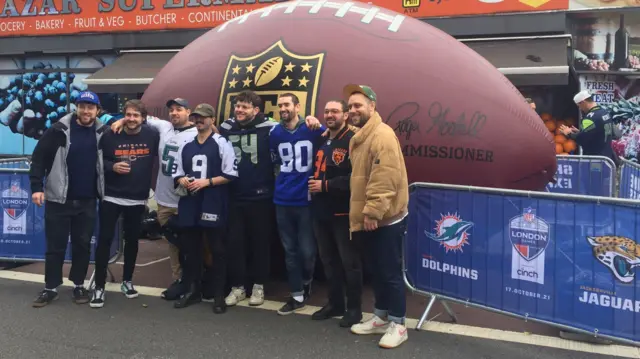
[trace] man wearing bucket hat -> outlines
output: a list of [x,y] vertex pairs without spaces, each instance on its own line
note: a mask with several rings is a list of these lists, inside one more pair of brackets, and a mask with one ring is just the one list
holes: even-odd
[[45,287],[33,303],[33,307],[43,307],[58,298],[57,288],[62,284],[62,270],[69,238],[72,246],[72,263],[69,278],[75,285],[73,292],[73,300],[80,305],[89,302],[89,293],[84,284],[90,260],[90,245],[96,221],[97,199],[103,197],[104,189],[104,174],[102,154],[98,147],[102,135],[108,128],[96,119],[101,107],[99,97],[93,92],[85,91],[78,96],[75,112],[63,117],[46,131],[34,149],[30,171],[31,190],[33,203],[39,206],[45,205],[44,213],[46,243],[47,247],[45,257]]
[[377,94],[367,85],[347,85],[342,93],[348,100],[349,116],[354,126],[361,128],[351,139],[349,147],[352,166],[350,182],[351,195],[349,216],[352,239],[361,241],[372,264],[373,287],[375,296],[374,315],[366,321],[352,326],[351,331],[356,334],[384,334],[378,345],[385,348],[395,348],[408,339],[405,323],[406,305],[405,291],[402,273],[402,247],[408,211],[408,182],[404,160],[399,141],[392,128],[383,122],[377,110]]
[[564,125],[560,127],[560,131],[567,136],[575,140],[578,145],[582,147],[583,155],[598,155],[608,157],[612,159],[616,164],[618,160],[611,146],[612,140],[620,137],[619,131],[613,122],[612,117],[609,112],[601,107],[595,102],[591,93],[587,90],[582,90],[574,96],[574,101],[580,110],[582,115],[582,119],[580,123],[580,129]]

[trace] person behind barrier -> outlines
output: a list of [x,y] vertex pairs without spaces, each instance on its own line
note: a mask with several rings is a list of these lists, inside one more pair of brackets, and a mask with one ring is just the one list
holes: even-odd
[[100,144],[103,153],[105,176],[105,195],[100,203],[99,214],[99,233],[95,266],[95,286],[89,307],[98,308],[104,307],[106,275],[110,249],[118,219],[122,214],[125,243],[124,254],[123,279],[120,291],[129,299],[139,296],[132,283],[133,274],[138,252],[138,242],[147,201],[151,186],[153,165],[158,152],[159,133],[142,121],[148,116],[146,106],[139,100],[129,100],[124,105],[124,131],[117,133],[109,131],[102,137]]
[[326,128],[323,126],[313,129],[306,124],[304,119],[299,115],[300,105],[298,97],[291,93],[279,94],[277,102],[281,119],[280,123],[273,127],[270,133],[270,147],[275,163],[280,168],[276,180],[274,195],[274,202],[276,206],[276,217],[280,238],[284,248],[286,265],[291,298],[276,312],[280,315],[288,315],[303,309],[311,293],[311,285],[313,277],[317,252],[317,246],[313,231],[310,204],[310,194],[308,188],[308,179],[313,173],[313,161],[314,145],[321,137]]
[[613,122],[612,117],[608,111],[597,105],[589,91],[584,90],[577,93],[574,97],[574,101],[583,115],[580,124],[580,130],[573,126],[569,127],[565,125],[560,126],[560,131],[565,135],[575,140],[578,145],[582,147],[583,155],[597,155],[611,158],[617,164],[618,160],[613,150],[612,145],[612,140],[619,138],[619,131]]
[[406,302],[402,270],[402,247],[408,211],[408,182],[404,160],[399,141],[391,127],[384,123],[376,110],[377,96],[370,87],[362,85],[347,85],[344,89],[344,97],[348,98],[349,116],[354,126],[360,127],[349,143],[352,168],[350,187],[351,191],[349,220],[352,240],[361,240],[368,252],[373,268],[372,278],[375,300],[374,315],[364,322],[352,326],[351,331],[356,334],[384,334],[378,345],[385,348],[395,348],[407,340],[407,330],[405,326]]
[[[349,239],[349,202],[350,196],[349,185],[351,170],[349,154],[349,143],[355,132],[347,126],[348,111],[346,102],[342,100],[328,101],[325,106],[324,119],[330,135],[321,138],[315,157],[313,178],[309,180],[309,190],[312,195],[312,210],[314,231],[317,239],[319,252],[329,286],[328,303],[312,315],[312,320],[323,320],[342,315],[339,325],[343,327],[349,327],[361,321],[362,267],[359,241]],[[345,284],[346,288],[346,308],[345,305]]]
[[[166,106],[169,110],[170,122],[149,116],[146,123],[160,132],[160,142],[158,152],[159,162],[159,171],[157,177],[155,191],[155,198],[158,208],[157,215],[158,221],[162,228],[165,239],[169,242],[169,253],[173,282],[166,290],[162,292],[161,297],[167,300],[176,300],[188,289],[182,283],[182,273],[183,259],[180,254],[179,245],[179,229],[170,225],[176,221],[170,221],[171,216],[177,215],[179,198],[175,193],[174,185],[172,177],[176,169],[176,157],[180,149],[188,142],[192,141],[197,134],[197,129],[189,118],[191,111],[188,103],[183,97],[167,100]],[[112,126],[112,130],[117,131],[123,126],[122,121],[117,121]]]
[[45,233],[47,247],[45,257],[45,288],[33,302],[33,307],[43,307],[58,298],[57,288],[62,284],[62,270],[69,238],[71,243],[72,262],[69,278],[74,284],[73,299],[78,305],[89,302],[89,293],[84,284],[90,260],[90,245],[96,224],[97,198],[102,198],[104,191],[104,176],[102,155],[98,145],[107,127],[96,119],[101,106],[98,96],[94,92],[84,91],[78,96],[75,113],[66,115],[48,129],[37,143],[33,152],[30,173],[30,179],[33,203],[39,206],[45,205],[44,211]]
[[532,98],[528,97],[524,99],[530,106],[532,110],[536,111],[536,104]]
[[226,271],[225,247],[228,217],[228,183],[238,177],[237,162],[232,144],[214,131],[215,110],[210,104],[199,104],[191,114],[199,133],[193,140],[182,147],[176,158],[176,171],[173,177],[176,185],[177,193],[181,195],[178,206],[178,219],[182,232],[181,240],[185,253],[184,282],[189,286],[187,292],[174,304],[175,308],[183,308],[202,300],[203,237],[208,241],[213,258],[212,278],[206,282],[213,287],[214,302],[213,311],[217,314],[227,311],[224,298]]

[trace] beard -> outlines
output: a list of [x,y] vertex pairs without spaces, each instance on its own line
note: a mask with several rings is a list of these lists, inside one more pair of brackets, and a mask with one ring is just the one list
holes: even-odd
[[327,120],[325,120],[327,128],[328,128],[331,130],[336,130],[341,129],[344,123],[343,122],[339,122],[335,120],[331,119]]
[[370,114],[358,114],[359,119],[356,122],[352,117],[351,122],[352,122],[354,126],[362,128],[367,123],[370,118]]
[[289,122],[293,120],[294,116],[293,116],[292,112],[288,111],[280,111],[280,119],[285,122]]

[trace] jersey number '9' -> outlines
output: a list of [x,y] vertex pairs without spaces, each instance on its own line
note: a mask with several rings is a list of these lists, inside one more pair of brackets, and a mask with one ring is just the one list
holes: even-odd
[[[307,140],[296,142],[292,147],[291,143],[283,143],[279,144],[278,149],[279,155],[282,161],[280,168],[280,172],[292,172],[294,169],[298,172],[307,172],[312,169],[313,153],[313,144]],[[307,152],[305,157],[303,160],[303,153]]]
[[230,135],[229,140],[233,146],[235,155],[238,163],[242,161],[242,153],[246,153],[250,155],[250,159],[253,164],[258,164],[258,142],[256,134],[250,134],[248,135]]
[[[196,155],[192,157],[192,176],[197,178],[198,179],[203,179],[207,177],[207,156],[205,155]],[[198,173],[198,175],[195,174]]]

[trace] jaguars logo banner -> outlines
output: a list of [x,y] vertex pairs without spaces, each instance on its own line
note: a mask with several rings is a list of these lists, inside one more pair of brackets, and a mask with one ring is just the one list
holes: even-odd
[[232,55],[229,60],[221,90],[218,107],[218,119],[224,121],[233,115],[233,108],[236,96],[241,92],[247,90],[252,90],[260,96],[264,103],[264,114],[279,121],[279,112],[277,106],[277,99],[280,94],[287,93],[293,93],[299,98],[301,109],[300,115],[304,117],[315,113],[319,81],[325,54],[321,53],[310,55],[297,54],[286,48],[282,41],[278,41],[263,52],[247,57]]

